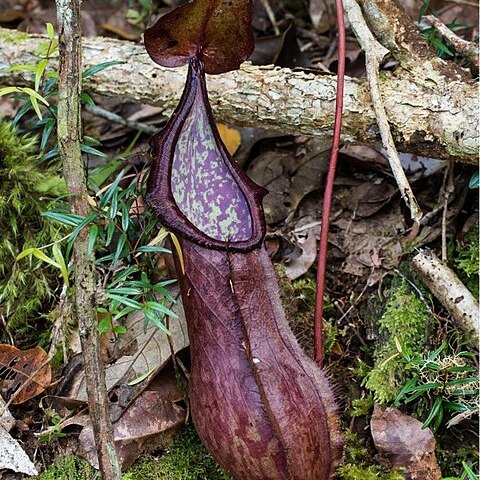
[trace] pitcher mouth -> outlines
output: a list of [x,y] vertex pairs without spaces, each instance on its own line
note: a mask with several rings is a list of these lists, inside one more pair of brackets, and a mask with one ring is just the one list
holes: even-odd
[[179,104],[165,128],[151,138],[150,143],[153,150],[153,162],[148,182],[146,200],[159,216],[163,224],[171,230],[207,248],[245,252],[260,245],[265,235],[265,222],[262,206],[262,200],[267,191],[250,180],[231,157],[221,139],[215,124],[207,96],[204,69],[201,61],[195,58],[190,60],[186,85]]

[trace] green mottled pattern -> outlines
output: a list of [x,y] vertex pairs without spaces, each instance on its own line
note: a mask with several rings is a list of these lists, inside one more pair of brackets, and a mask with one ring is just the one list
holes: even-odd
[[212,129],[216,127],[210,123],[199,87],[193,105],[180,133],[175,149],[171,178],[171,187],[174,198],[179,208],[189,221],[205,234],[217,240],[237,242],[248,240],[252,237],[252,220],[246,199],[226,164],[229,160],[222,155],[215,140]]

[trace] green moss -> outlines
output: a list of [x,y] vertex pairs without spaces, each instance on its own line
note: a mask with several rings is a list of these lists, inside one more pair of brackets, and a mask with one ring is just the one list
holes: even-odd
[[405,477],[399,473],[386,471],[385,469],[377,465],[371,466],[361,466],[348,464],[340,467],[337,472],[337,478],[344,480],[404,480]]
[[379,332],[384,341],[375,349],[375,365],[365,379],[365,386],[372,391],[375,401],[381,404],[389,403],[395,398],[398,390],[405,380],[404,361],[397,348],[397,342],[414,355],[420,355],[423,351],[427,314],[426,306],[418,296],[411,291],[407,282],[401,278],[393,282],[385,311],[379,322]]
[[144,456],[131,467],[123,476],[123,480],[232,480],[232,478],[218,465],[207,451],[201,442],[193,426],[189,425],[175,438],[170,449],[158,459],[152,456]]
[[390,470],[374,463],[373,459],[370,457],[369,452],[365,445],[365,440],[357,438],[355,434],[347,430],[345,433],[345,438],[347,442],[342,466],[337,470],[335,478],[339,480],[404,480],[404,477],[396,470]]
[[[129,469],[122,476],[122,480],[233,480],[214,460],[202,444],[193,426],[188,424],[175,438],[170,448],[158,457],[151,455],[146,455],[142,457]],[[40,474],[37,480],[100,480],[100,474],[82,458],[74,456],[61,457],[46,471]]]
[[26,32],[21,32],[17,30],[10,29],[0,28],[0,38],[4,39],[7,43],[21,43],[25,41],[25,40],[29,38],[29,34]]
[[480,261],[479,254],[479,237],[478,233],[479,223],[477,222],[471,227],[466,235],[463,243],[457,242],[453,254],[453,263],[460,277],[467,287],[478,300],[479,293],[479,265]]
[[18,136],[8,123],[0,122],[0,223],[2,227],[0,231],[0,310],[7,319],[7,327],[21,334],[23,330],[28,330],[30,320],[38,318],[39,314],[48,311],[48,299],[52,297],[54,289],[58,286],[57,273],[37,259],[25,258],[16,262],[17,255],[26,248],[37,247],[50,243],[62,236],[63,230],[40,214],[46,210],[48,202],[65,191],[64,183],[53,169],[40,168],[37,163],[36,140],[28,135]]
[[366,395],[356,399],[352,400],[351,405],[350,417],[354,418],[364,416],[368,416],[372,412],[374,405],[374,400],[372,395]]
[[69,456],[59,457],[57,461],[46,471],[41,473],[37,478],[39,480],[100,480],[100,474],[84,459],[70,454]]

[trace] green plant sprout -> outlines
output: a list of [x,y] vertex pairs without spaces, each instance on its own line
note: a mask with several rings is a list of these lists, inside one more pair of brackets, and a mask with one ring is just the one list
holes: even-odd
[[457,351],[447,352],[447,343],[445,342],[437,349],[424,356],[415,356],[409,353],[407,349],[397,341],[397,349],[406,361],[405,369],[414,375],[407,381],[396,397],[394,405],[406,404],[416,401],[421,401],[427,405],[427,415],[423,424],[423,428],[430,427],[434,432],[438,430],[444,418],[445,413],[449,412],[454,415],[446,425],[451,426],[477,413],[479,409],[478,395],[479,391],[479,378],[476,374],[476,370],[469,360],[476,354],[463,350]]
[[[11,95],[16,99],[25,102],[17,113],[13,120],[12,125],[17,125],[21,118],[31,110],[35,112],[37,118],[32,125],[32,129],[41,129],[42,133],[39,149],[43,152],[42,161],[53,160],[58,156],[58,147],[54,146],[49,152],[44,152],[52,133],[56,129],[57,111],[54,99],[57,97],[57,90],[58,72],[47,71],[50,60],[58,56],[58,39],[55,35],[54,28],[51,23],[46,23],[46,31],[48,39],[40,44],[36,52],[40,59],[36,64],[27,64],[15,65],[5,70],[7,72],[26,72],[34,75],[34,89],[27,87],[8,86],[0,89],[0,96]],[[101,145],[100,141],[84,135],[81,145],[82,152],[99,156],[106,157],[106,155],[96,148]],[[82,75],[83,80],[111,66],[124,63],[120,61],[108,61],[85,69]],[[82,104],[95,105],[91,95],[83,91],[80,97]]]
[[[125,333],[125,327],[116,323],[124,316],[134,311],[141,310],[147,320],[166,333],[170,333],[164,320],[166,315],[176,319],[176,315],[166,304],[173,304],[174,300],[166,287],[175,280],[166,280],[154,283],[150,279],[151,272],[155,272],[154,254],[171,252],[161,244],[170,236],[175,247],[181,256],[176,237],[162,228],[157,232],[156,225],[158,220],[148,211],[143,211],[138,200],[144,196],[143,174],[126,175],[126,169],[122,169],[113,180],[98,191],[94,197],[90,197],[92,212],[85,217],[69,213],[67,206],[62,205],[59,209],[43,212],[42,216],[71,229],[68,234],[50,245],[25,249],[18,255],[17,259],[32,255],[60,271],[67,287],[69,270],[67,266],[71,263],[71,250],[76,237],[83,228],[88,227],[88,254],[96,257],[95,262],[98,269],[102,271],[103,283],[102,293],[99,297],[99,329],[101,333],[111,331],[115,334]],[[51,247],[53,259],[43,251]],[[130,181],[125,188],[122,184],[126,180]],[[64,244],[63,254],[59,244]]]

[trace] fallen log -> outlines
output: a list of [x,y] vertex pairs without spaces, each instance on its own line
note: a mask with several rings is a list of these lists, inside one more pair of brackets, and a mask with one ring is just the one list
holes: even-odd
[[[279,131],[284,134],[331,135],[334,113],[336,76],[265,66],[260,67],[244,64],[240,70],[208,78],[210,100],[217,119],[237,126],[253,126]],[[476,84],[451,76],[440,77],[436,73],[433,84],[427,76],[409,77],[382,71],[380,88],[396,145],[399,150],[420,155],[457,160],[469,163],[478,163],[477,151],[479,147],[478,118],[476,109],[478,94]],[[119,98],[123,101],[141,102],[162,107],[166,116],[170,115],[178,101],[185,81],[186,69],[165,69],[153,63],[145,52],[143,46],[130,42],[100,37],[91,37],[83,41],[84,68],[114,60],[124,62],[85,79],[85,89],[98,94]],[[346,78],[345,88],[343,142],[379,143],[380,139],[366,79]],[[36,50],[46,37],[0,28],[0,85],[19,85],[33,82],[33,75],[28,72],[5,72],[8,67],[21,64],[36,64],[40,58]],[[50,69],[56,69],[56,61],[52,60]]]
[[472,294],[463,284],[452,270],[441,262],[435,255],[427,250],[422,250],[412,259],[412,266],[414,270],[435,296],[449,312],[457,325],[471,337],[471,343],[477,347],[480,335],[479,312],[479,306]]

